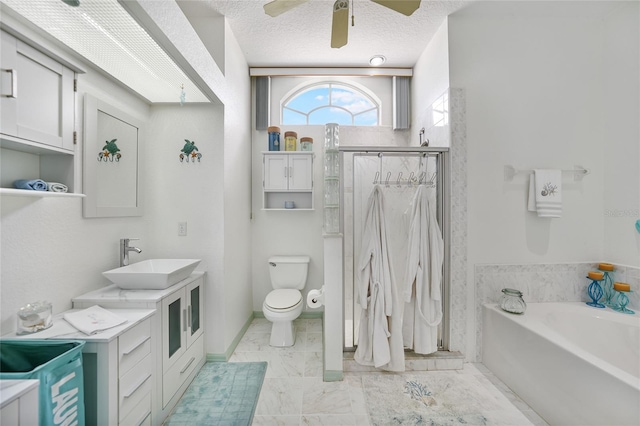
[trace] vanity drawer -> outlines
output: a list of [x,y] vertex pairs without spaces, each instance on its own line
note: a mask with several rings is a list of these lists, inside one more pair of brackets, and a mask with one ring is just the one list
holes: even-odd
[[144,426],[151,425],[151,393],[147,393],[143,398],[140,403],[135,406],[123,419],[119,421],[119,426]]
[[163,407],[166,406],[186,379],[195,369],[202,360],[204,355],[204,339],[201,335],[174,364],[167,371],[163,377]]
[[147,319],[126,332],[119,337],[118,342],[119,377],[123,376],[135,365],[142,359],[150,353],[151,345],[151,324],[150,319]]
[[152,355],[148,355],[132,368],[128,374],[120,378],[119,383],[118,392],[119,420],[121,421],[148,396],[146,395],[151,393],[153,383],[152,372]]

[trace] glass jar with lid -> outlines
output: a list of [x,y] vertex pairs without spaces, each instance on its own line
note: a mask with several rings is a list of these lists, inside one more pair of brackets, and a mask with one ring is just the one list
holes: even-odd
[[293,131],[288,131],[284,133],[285,147],[285,151],[296,151],[297,149],[297,133]]
[[276,126],[271,126],[267,129],[268,133],[268,137],[269,143],[268,147],[269,151],[280,151],[280,128]]
[[522,297],[522,292],[515,289],[505,288],[501,290],[503,294],[500,306],[502,310],[512,313],[517,314],[523,314],[526,310],[526,304]]

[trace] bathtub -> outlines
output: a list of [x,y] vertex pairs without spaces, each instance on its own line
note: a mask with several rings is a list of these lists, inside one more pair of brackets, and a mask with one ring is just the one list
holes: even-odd
[[487,304],[483,306],[482,363],[551,425],[592,425],[597,426],[640,425],[640,315],[624,315],[609,309],[592,308],[583,303],[530,303],[524,315],[515,315],[502,311],[498,305]]

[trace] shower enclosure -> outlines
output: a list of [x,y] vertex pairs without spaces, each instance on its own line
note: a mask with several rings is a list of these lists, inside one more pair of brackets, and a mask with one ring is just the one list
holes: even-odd
[[382,186],[385,199],[385,210],[391,266],[396,282],[403,282],[412,204],[418,187],[427,186],[430,202],[436,203],[437,220],[444,240],[444,258],[442,286],[442,304],[443,318],[438,329],[438,350],[448,350],[449,338],[449,262],[450,257],[449,230],[450,225],[449,202],[449,147],[355,147],[340,147],[341,181],[341,227],[344,238],[344,350],[355,350],[358,343],[358,334],[361,309],[354,297],[358,277],[356,264],[359,257],[368,198],[375,184]]

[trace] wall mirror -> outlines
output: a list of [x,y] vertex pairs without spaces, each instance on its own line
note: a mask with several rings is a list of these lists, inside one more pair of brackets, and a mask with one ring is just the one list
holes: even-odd
[[84,106],[84,146],[83,181],[85,196],[83,200],[83,217],[109,217],[142,216],[143,212],[141,196],[141,152],[143,136],[142,123],[130,115],[91,95],[85,93]]

